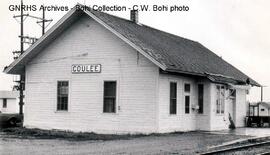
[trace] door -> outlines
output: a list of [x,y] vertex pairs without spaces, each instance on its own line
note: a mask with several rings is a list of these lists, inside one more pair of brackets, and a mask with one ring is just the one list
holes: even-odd
[[235,98],[230,98],[228,104],[227,118],[225,119],[229,120],[229,115],[230,115],[232,120],[233,120],[234,123],[235,121]]

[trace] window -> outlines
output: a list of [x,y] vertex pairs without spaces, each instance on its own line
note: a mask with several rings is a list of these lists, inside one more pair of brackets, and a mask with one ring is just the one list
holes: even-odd
[[219,114],[224,114],[224,110],[225,104],[224,106],[225,98],[225,90],[224,86],[219,86],[219,85],[215,88],[217,89],[216,92],[216,113]]
[[7,108],[7,99],[5,98],[3,98],[3,108]]
[[185,96],[185,113],[188,114],[190,113],[190,96]]
[[265,109],[261,109],[261,111],[265,111]]
[[107,81],[105,82],[104,83],[104,93],[103,108],[103,112],[106,113],[115,113],[116,111],[116,81]]
[[198,107],[199,105],[198,113],[201,113],[202,115],[203,111],[203,104],[204,100],[203,102],[204,98],[203,95],[204,97],[204,85],[202,84],[198,84]]
[[68,102],[69,86],[69,82],[67,81],[58,81],[57,84],[57,110],[60,111],[67,111],[68,109]]
[[173,82],[171,82],[170,85],[170,114],[176,114],[177,104],[177,83]]
[[188,93],[190,92],[190,84],[185,84],[184,87],[184,91]]
[[184,100],[185,104],[185,114],[189,114],[190,112],[190,99],[191,85],[186,83],[185,85],[184,83],[184,88],[185,98],[185,102]]

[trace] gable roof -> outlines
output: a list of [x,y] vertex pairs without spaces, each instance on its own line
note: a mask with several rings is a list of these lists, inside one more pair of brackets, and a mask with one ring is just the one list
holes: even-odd
[[164,71],[176,73],[188,74],[206,77],[214,82],[219,82],[239,84],[246,84],[247,79],[249,80],[251,85],[260,86],[257,82],[253,80],[236,68],[228,63],[224,60],[199,43],[194,41],[190,40],[171,34],[158,30],[142,24],[137,24],[131,21],[124,19],[102,12],[90,10],[76,11],[76,9],[72,9],[34,44],[24,53],[9,66],[4,71],[11,74],[17,74],[22,70],[24,65],[32,58],[40,52],[42,48],[48,44],[59,34],[80,16],[85,13],[112,32],[139,52],[150,60]]

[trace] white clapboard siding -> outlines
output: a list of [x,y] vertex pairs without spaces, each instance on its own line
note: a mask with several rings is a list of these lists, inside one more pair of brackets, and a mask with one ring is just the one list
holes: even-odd
[[[141,132],[146,133],[157,132],[157,110],[157,85],[159,68],[137,52],[102,26],[89,17],[83,16],[61,35],[57,38],[45,49],[30,62],[26,67],[26,100],[25,119],[24,126],[29,127],[34,127],[46,129],[57,129],[77,131],[84,131],[102,133],[131,133]],[[117,80],[117,108],[121,108],[114,114],[103,113],[103,82],[107,80]],[[69,103],[67,112],[62,112],[56,111],[56,102],[57,80],[69,80]],[[71,74],[71,64],[102,64],[102,69],[101,73],[78,74]]]
[[[182,76],[171,75],[159,73],[159,68],[123,41],[88,16],[82,16],[78,21],[73,24],[59,36],[38,55],[26,65],[26,93],[25,116],[24,126],[32,128],[53,129],[94,132],[101,133],[142,133],[205,130],[210,130],[227,129],[229,124],[228,117],[228,101],[225,101],[225,114],[219,115],[216,114],[216,84],[210,82],[209,80]],[[117,82],[117,112],[113,114],[103,113],[103,82],[112,80]],[[190,107],[198,104],[198,84],[204,84],[204,111],[202,115],[190,109],[190,114],[185,114],[184,95],[185,97],[184,86],[185,82],[191,84],[190,101]],[[57,87],[57,80],[69,80],[69,103],[67,112],[56,111]],[[239,127],[244,125],[244,120],[246,112],[246,94],[245,90],[237,89],[236,97],[235,124]],[[70,73],[72,64],[101,64],[101,73],[75,74]],[[177,82],[177,115],[169,115],[169,93],[170,82]],[[225,95],[229,95],[229,90],[227,90]]]
[[[184,84],[187,83],[191,84],[190,101],[190,107],[198,104],[198,83],[194,79],[180,76],[164,75],[161,74],[159,80],[159,128],[160,132],[186,131],[199,130],[209,130],[209,110],[208,108],[210,104],[209,95],[209,88],[210,82],[206,81],[198,82],[204,84],[204,114],[199,114],[191,109],[189,114],[185,114],[185,105],[184,98],[186,93],[184,93]],[[170,86],[170,82],[177,82],[177,114],[173,115],[169,114],[169,106],[170,102],[169,100]]]

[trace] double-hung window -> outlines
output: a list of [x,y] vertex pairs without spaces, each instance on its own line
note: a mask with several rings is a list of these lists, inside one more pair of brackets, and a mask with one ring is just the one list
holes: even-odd
[[170,85],[170,114],[176,114],[177,112],[177,83],[175,82],[171,82]]
[[68,102],[69,98],[68,100],[69,92],[69,82],[67,81],[58,81],[57,84],[57,110],[60,111],[67,111],[68,109]]
[[216,113],[219,114],[224,114],[225,102],[225,87],[223,86],[217,85],[216,88]]
[[104,91],[103,108],[103,112],[106,113],[115,113],[116,111],[116,88],[117,84],[116,81],[105,81],[104,84]]

